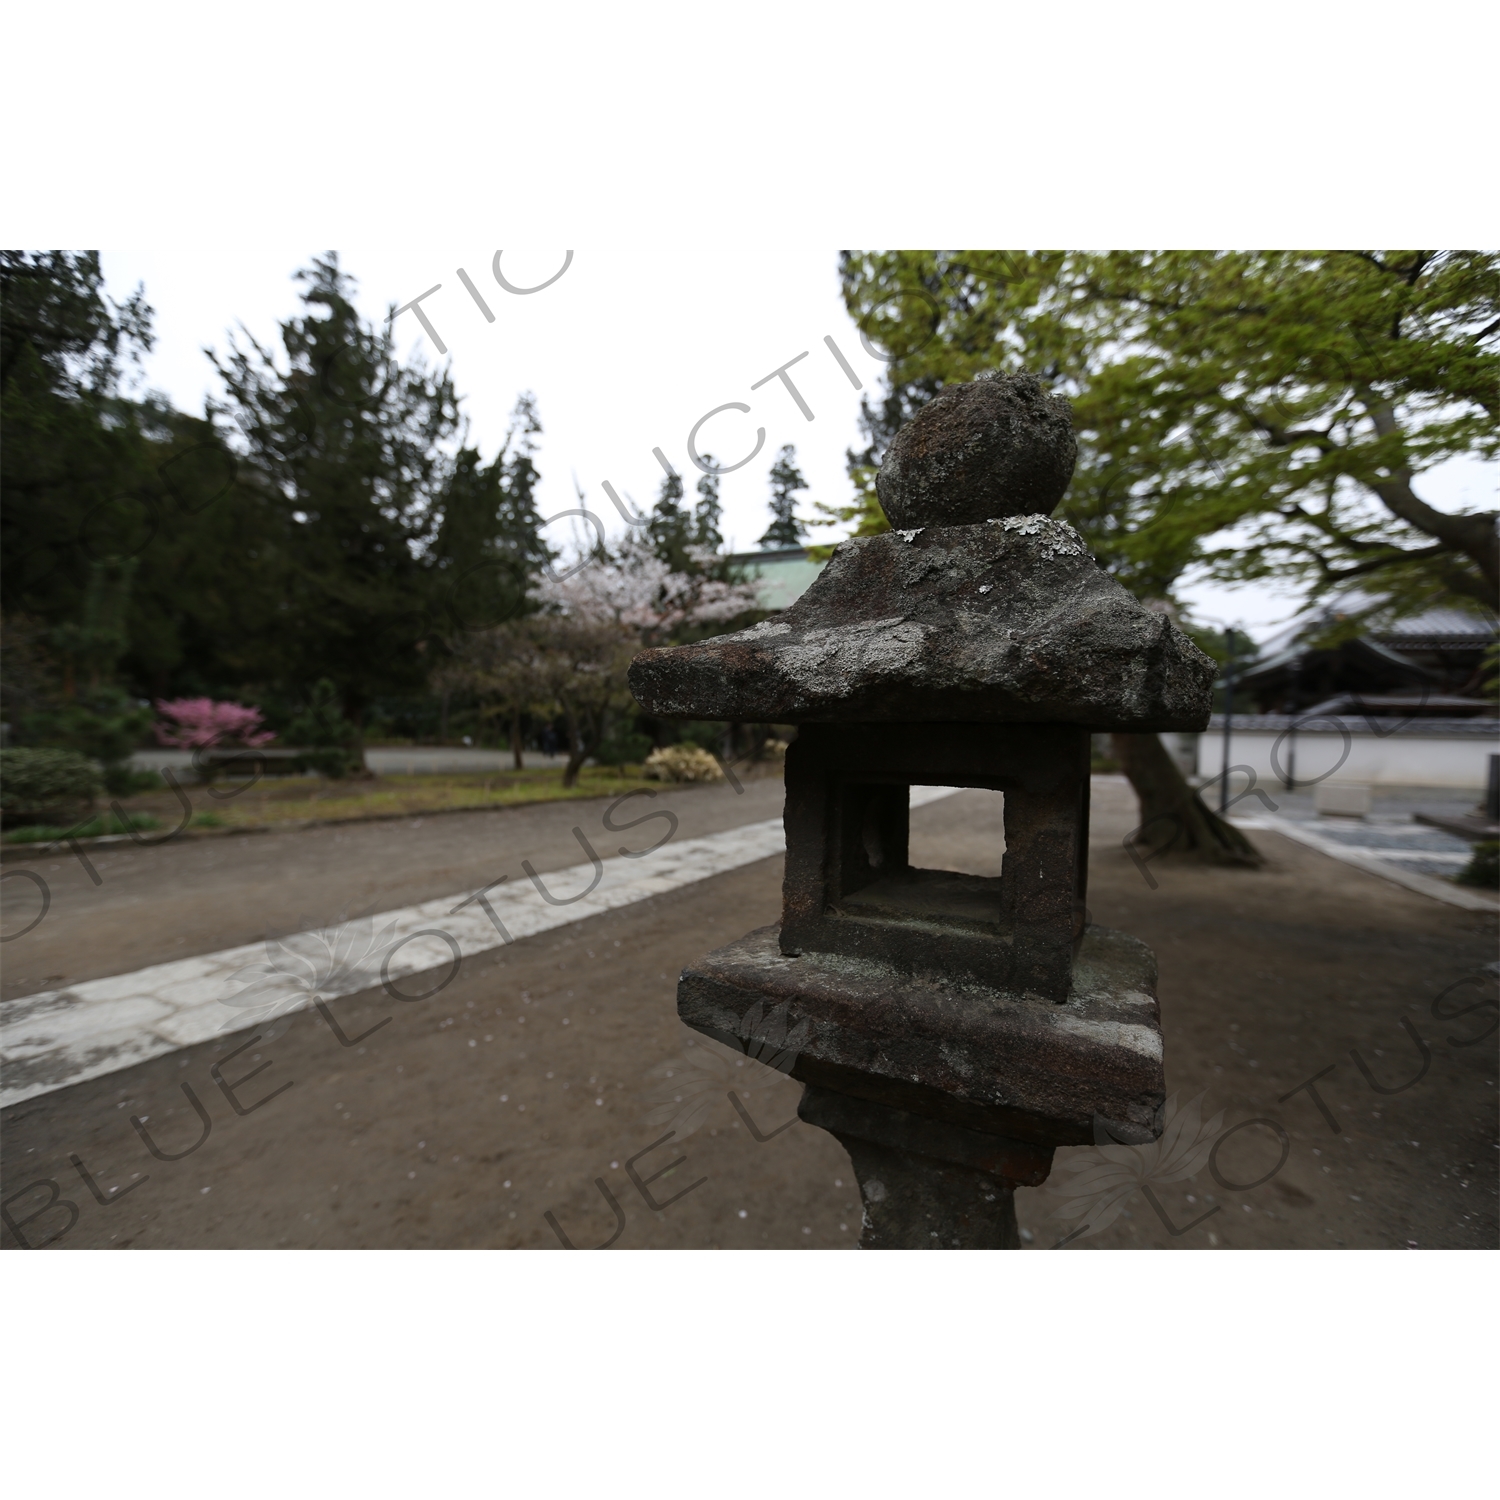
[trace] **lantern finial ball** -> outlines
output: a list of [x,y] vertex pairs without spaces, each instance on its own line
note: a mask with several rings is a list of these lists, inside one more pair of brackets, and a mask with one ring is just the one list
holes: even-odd
[[1036,376],[1025,372],[1009,375],[993,372],[971,382],[944,387],[893,439],[877,478],[877,493],[893,529],[980,524],[988,520],[1030,514],[1049,514],[1063,497],[1073,472],[1077,449],[1070,404],[1064,396],[1050,394]]

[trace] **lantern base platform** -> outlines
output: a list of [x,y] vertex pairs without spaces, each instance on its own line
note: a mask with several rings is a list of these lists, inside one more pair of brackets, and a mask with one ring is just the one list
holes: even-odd
[[1085,931],[1067,1000],[1054,1004],[936,974],[915,976],[878,961],[810,952],[782,955],[775,926],[760,929],[686,967],[678,983],[678,1012],[685,1024],[740,1050],[781,1053],[775,1064],[810,1086],[806,1109],[839,1111],[823,1128],[1014,1182],[1042,1181],[1055,1146],[1093,1143],[1100,1125],[1114,1141],[1142,1143],[1157,1138],[1165,1087],[1154,955],[1142,942],[1093,924]]

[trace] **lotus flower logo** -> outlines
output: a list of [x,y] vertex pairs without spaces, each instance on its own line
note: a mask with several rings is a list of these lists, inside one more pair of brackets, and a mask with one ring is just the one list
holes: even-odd
[[712,1040],[690,1040],[680,1057],[658,1065],[648,1072],[646,1124],[670,1128],[679,1142],[703,1126],[733,1093],[744,1107],[786,1079],[810,1033],[809,1021],[788,1028],[789,1002],[783,1002],[768,1013],[759,1001],[744,1015],[738,1035],[742,1051]]
[[223,1030],[239,1029],[287,1015],[307,1005],[380,985],[382,961],[398,941],[394,922],[377,927],[372,918],[361,918],[265,941],[266,961],[244,966],[228,977],[226,986],[237,986],[219,1002],[238,1012],[224,1023]]
[[1206,1122],[1202,1120],[1203,1093],[1178,1109],[1176,1094],[1167,1099],[1161,1114],[1162,1131],[1158,1139],[1142,1146],[1117,1142],[1099,1120],[1095,1121],[1096,1146],[1078,1151],[1059,1163],[1043,1190],[1062,1200],[1053,1210],[1053,1217],[1082,1226],[1064,1237],[1069,1241],[1097,1234],[1111,1224],[1137,1189],[1150,1195],[1151,1185],[1185,1180],[1205,1168],[1225,1117],[1222,1110]]

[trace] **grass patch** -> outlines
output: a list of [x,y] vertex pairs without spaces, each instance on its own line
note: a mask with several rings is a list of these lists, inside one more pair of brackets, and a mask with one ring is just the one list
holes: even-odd
[[[366,781],[329,781],[304,778],[266,779],[235,796],[222,797],[215,811],[195,815],[195,826],[274,826],[308,820],[350,820],[380,816],[395,817],[447,811],[476,810],[556,801],[618,796],[640,788],[659,789],[661,784],[645,781],[636,768],[585,767],[575,788],[563,788],[560,768],[453,775],[392,775]],[[199,795],[189,790],[195,804]]]
[[[396,818],[594,798],[614,798],[635,790],[664,791],[663,782],[645,780],[638,764],[619,767],[585,767],[575,788],[563,788],[561,767],[440,774],[395,775],[332,781],[314,776],[267,776],[235,788],[233,783],[219,782],[212,787],[185,785],[183,791],[194,807],[190,826],[195,829],[229,829],[274,828],[310,821],[354,821],[376,817]],[[182,816],[181,804],[166,791],[132,798],[126,805],[137,827],[176,827]],[[30,841],[57,837],[62,830],[16,830]]]
[[53,842],[65,838],[86,838],[124,834],[130,831],[148,832],[162,827],[162,820],[149,813],[130,813],[128,825],[111,812],[71,826],[29,825],[14,829],[3,836],[6,844],[28,844]]

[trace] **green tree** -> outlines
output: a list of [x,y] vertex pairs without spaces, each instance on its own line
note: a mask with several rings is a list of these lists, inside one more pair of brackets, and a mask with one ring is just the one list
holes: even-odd
[[276,512],[209,422],[174,412],[156,395],[130,400],[119,387],[124,370],[151,344],[150,315],[141,290],[118,306],[106,298],[97,254],[45,253],[0,256],[0,329],[5,375],[0,472],[4,521],[3,583],[7,605],[58,633],[52,644],[64,698],[99,678],[95,647],[101,570],[116,583],[110,669],[137,695],[228,691],[265,675],[280,586]]
[[499,624],[469,630],[449,641],[451,657],[434,675],[434,688],[440,692],[467,691],[477,700],[479,721],[502,721],[507,729],[515,770],[524,770],[523,722],[529,715],[550,715],[556,711],[555,701],[549,696],[551,681],[539,669],[536,635],[529,617],[521,616]]
[[701,474],[696,486],[699,497],[693,516],[692,540],[695,546],[716,553],[723,547],[722,525],[722,504],[720,494],[721,475],[714,466],[715,462],[711,454],[704,454],[703,461],[712,471]]
[[796,463],[795,446],[786,444],[780,450],[769,472],[772,497],[770,503],[773,520],[771,525],[759,540],[759,546],[773,548],[788,548],[800,546],[807,531],[807,524],[795,515],[797,492],[807,489],[807,482]]
[[[850,526],[849,536],[856,537],[877,535],[892,529],[879,500],[875,484],[879,466],[864,463],[864,455],[846,449],[848,472],[856,490],[856,497],[852,503],[841,506],[831,505],[823,501],[815,501],[813,507],[821,522]],[[826,561],[835,549],[835,543],[808,547],[808,556],[814,560]]]
[[121,367],[151,347],[150,311],[140,290],[123,306],[105,297],[98,253],[0,251],[0,422],[0,518],[3,522],[3,584],[7,609],[35,615],[53,625],[78,616],[89,579],[88,560],[119,555],[123,536],[151,523],[134,491],[150,481],[155,467],[140,408],[120,395]]
[[55,706],[59,695],[60,675],[49,649],[50,629],[38,619],[18,613],[5,617],[0,626],[0,720],[14,727],[24,718]]
[[[863,498],[889,437],[941,386],[995,368],[1039,372],[1072,399],[1079,438],[1079,468],[1060,512],[1085,535],[1098,558],[1139,597],[1167,605],[1189,569],[1228,582],[1275,576],[1301,585],[1312,595],[1357,585],[1387,615],[1416,610],[1442,598],[1492,604],[1500,581],[1493,513],[1445,514],[1420,498],[1421,473],[1454,454],[1496,455],[1500,257],[1472,252],[978,252],[846,253],[841,268],[846,304],[859,326],[890,358],[886,391],[861,409],[868,448],[849,457]],[[1249,846],[1193,797],[1154,736],[1117,736],[1116,751],[1141,800],[1143,842],[1211,857],[1245,858]]]
[[530,580],[551,554],[542,540],[535,496],[540,476],[534,462],[541,425],[535,396],[528,392],[518,397],[502,448],[490,464],[484,465],[477,450],[466,446],[459,450],[442,490],[440,521],[431,555],[438,625],[443,634],[498,624],[528,610],[527,591]]
[[48,252],[0,251],[0,379],[7,383],[20,372],[22,359],[35,359],[43,371],[40,383],[51,392],[76,399],[106,398],[117,393],[122,360],[135,361],[152,347],[152,310],[146,303],[142,286],[123,304],[115,303],[103,291],[104,281],[98,252]]
[[655,556],[675,572],[687,572],[692,565],[688,550],[694,543],[693,517],[683,503],[684,489],[681,477],[672,472],[664,477],[646,529]]
[[125,762],[148,732],[153,718],[150,707],[134,699],[116,683],[115,668],[127,645],[126,616],[137,558],[96,562],[91,566],[80,621],[59,626],[50,632],[50,642],[68,664],[64,693],[52,706],[25,718],[19,728],[24,737],[35,742],[72,749],[101,761],[105,784],[111,792],[126,793],[133,789],[134,777]]
[[357,727],[344,718],[337,687],[326,677],[315,683],[309,692],[302,711],[289,723],[284,737],[291,746],[306,752],[298,758],[303,768],[315,771],[332,779],[341,779],[358,774],[364,765]]
[[154,506],[158,527],[138,556],[127,617],[128,646],[118,666],[122,677],[149,698],[206,695],[255,702],[287,676],[288,629],[285,612],[294,528],[284,500],[261,473],[239,461],[222,434],[208,421],[158,407],[153,414],[155,472],[149,487],[138,493]]
[[361,324],[333,257],[302,272],[307,315],[285,325],[275,353],[251,344],[218,362],[232,393],[217,415],[235,417],[233,426],[175,412],[156,395],[129,399],[120,386],[131,361],[150,345],[150,310],[141,291],[119,306],[106,298],[97,254],[0,255],[0,361],[3,365],[3,580],[7,611],[18,611],[54,666],[56,701],[23,732],[61,732],[59,712],[82,693],[156,698],[198,694],[295,706],[326,674],[354,716],[373,698],[418,689],[455,630],[502,620],[524,607],[527,577],[548,557],[535,507],[538,418],[534,396],[520,397],[502,451],[490,465],[467,443],[447,378],[396,363],[389,338]]
[[[298,273],[306,313],[281,324],[279,356],[246,335],[246,346],[233,341],[226,356],[212,356],[230,399],[215,411],[234,420],[249,448],[249,461],[280,501],[287,520],[286,598],[281,602],[280,654],[289,679],[307,685],[326,677],[336,685],[347,717],[358,727],[377,695],[420,687],[431,667],[420,647],[430,634],[439,590],[445,602],[453,581],[436,569],[434,548],[443,527],[445,494],[479,482],[474,463],[457,464],[452,450],[463,434],[450,376],[397,360],[391,324],[380,331],[362,321],[351,301],[353,286],[331,253]],[[471,520],[471,494],[458,507]]]
[[483,705],[482,714],[510,721],[519,762],[519,720],[524,713],[561,714],[568,729],[568,759],[563,771],[563,786],[574,787],[586,760],[626,724],[634,704],[627,683],[628,667],[641,646],[638,634],[619,621],[595,614],[544,609],[488,629],[473,631],[455,643],[455,661],[448,670],[452,679],[472,689]]
[[[70,748],[102,760],[111,791],[129,791],[133,779],[124,762],[149,729],[151,713],[138,696],[144,677],[139,642],[149,643],[148,657],[175,663],[181,656],[181,626],[194,615],[206,577],[186,562],[202,555],[206,530],[225,521],[203,517],[205,484],[210,502],[232,482],[235,462],[205,423],[179,417],[155,396],[133,401],[120,389],[123,372],[151,345],[150,312],[141,289],[121,305],[106,297],[97,253],[5,252],[0,258],[0,360],[4,373],[0,484],[3,488],[4,588],[8,608],[25,612],[23,633],[33,641],[28,667],[47,666],[45,691],[21,690],[27,705],[10,719],[20,740]],[[216,586],[221,595],[234,593],[245,576],[241,567]]]
[[1167,598],[1190,567],[1227,582],[1279,576],[1318,594],[1356,584],[1389,613],[1418,610],[1443,597],[1491,605],[1500,589],[1500,553],[1493,512],[1447,513],[1421,499],[1421,474],[1454,455],[1497,456],[1500,437],[1500,256],[1475,252],[1335,252],[900,253],[845,255],[842,270],[846,303],[864,331],[892,355],[886,399],[863,407],[871,461],[903,420],[942,385],[995,367],[1040,372],[1072,399],[1080,441],[1079,467],[1063,510],[1122,581],[1143,597]]

